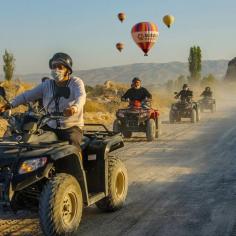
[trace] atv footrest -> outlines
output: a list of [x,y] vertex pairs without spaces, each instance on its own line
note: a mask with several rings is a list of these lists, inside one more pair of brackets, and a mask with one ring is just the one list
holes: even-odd
[[87,205],[91,205],[97,202],[105,197],[105,193],[104,192],[101,192],[97,193],[90,193],[89,196],[89,204]]

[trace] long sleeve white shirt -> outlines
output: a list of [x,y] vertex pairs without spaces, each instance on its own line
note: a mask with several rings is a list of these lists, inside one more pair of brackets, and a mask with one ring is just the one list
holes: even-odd
[[[69,117],[64,117],[59,120],[59,127],[57,126],[57,122],[54,120],[49,121],[48,124],[51,128],[59,128],[63,129],[72,127],[73,126],[83,127],[84,125],[83,113],[83,109],[86,99],[86,94],[84,84],[82,80],[78,77],[70,77],[67,85],[70,89],[70,95],[68,99],[61,97],[59,100],[59,112],[63,112],[67,108],[72,106],[76,106],[76,113]],[[56,105],[54,99],[51,103],[50,102],[52,100],[54,92],[53,91],[53,80],[47,80],[33,89],[25,92],[21,94],[11,101],[12,106],[13,108],[26,103],[35,101],[42,98],[44,107],[48,106],[48,110],[49,114],[56,111]]]

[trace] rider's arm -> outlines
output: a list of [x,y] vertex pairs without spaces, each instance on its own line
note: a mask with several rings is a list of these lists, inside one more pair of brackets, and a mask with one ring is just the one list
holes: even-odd
[[145,96],[146,97],[150,99],[152,99],[152,96],[147,89],[143,88],[143,89]]
[[175,98],[179,98],[181,96],[182,90],[180,92],[176,94]]
[[19,95],[13,99],[10,103],[13,108],[26,103],[31,102],[32,102],[43,97],[43,85],[41,84],[39,85],[33,89],[25,92]]
[[84,84],[82,80],[78,78],[76,78],[73,82],[73,86],[70,88],[74,90],[75,100],[73,105],[71,106],[75,108],[75,112],[81,112],[83,109],[84,103],[85,105],[86,98],[86,94]]
[[120,98],[125,100],[129,98],[130,98],[130,91],[132,90],[128,89],[126,92],[126,93]]

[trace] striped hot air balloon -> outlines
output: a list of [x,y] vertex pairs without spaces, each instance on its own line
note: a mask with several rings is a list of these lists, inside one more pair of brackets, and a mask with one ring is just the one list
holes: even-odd
[[140,22],[133,26],[131,32],[132,37],[135,42],[142,50],[145,53],[144,56],[147,56],[148,51],[151,49],[157,40],[159,35],[158,28],[156,24],[151,22]]

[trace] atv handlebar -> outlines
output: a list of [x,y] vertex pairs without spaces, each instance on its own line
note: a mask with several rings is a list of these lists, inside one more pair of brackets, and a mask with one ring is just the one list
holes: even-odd
[[152,98],[146,98],[148,97],[145,98],[141,100],[137,99],[131,100],[129,98],[125,99],[126,98],[121,98],[121,101],[126,102],[132,102],[138,100],[136,101],[145,102],[151,102],[152,100]]

